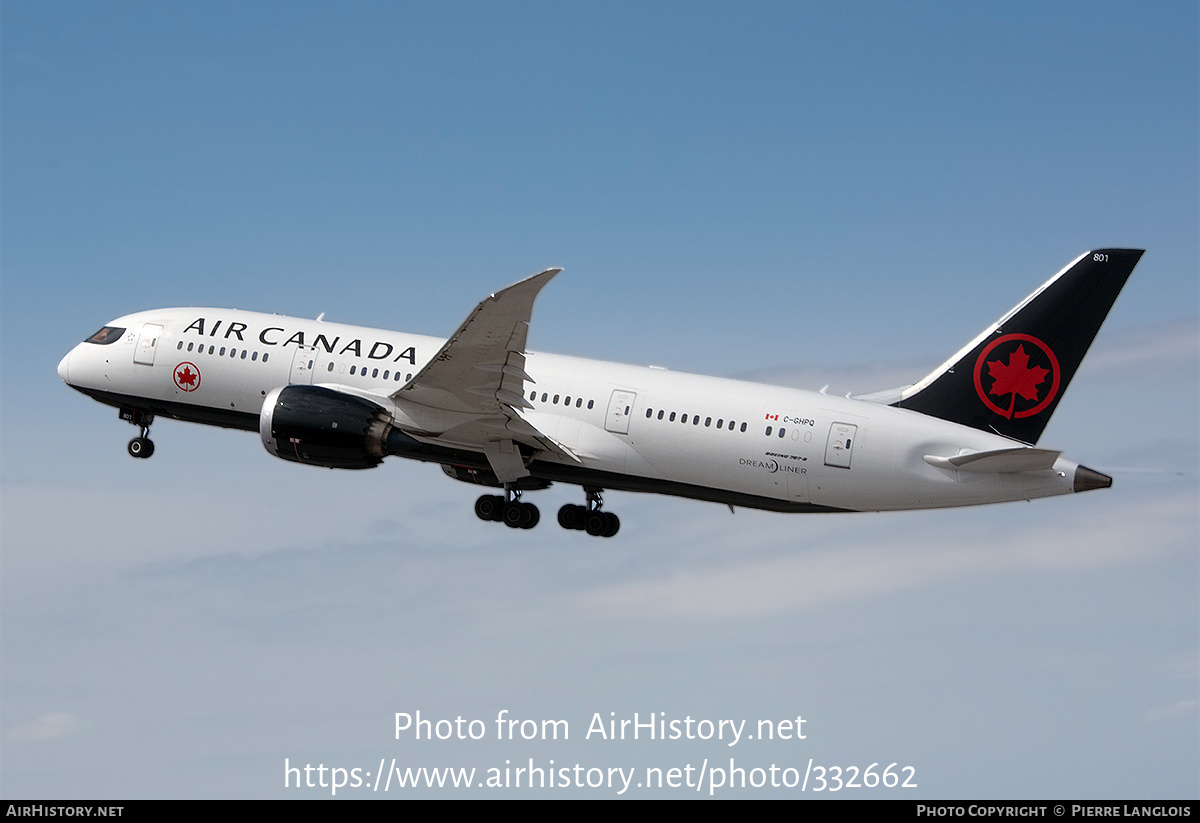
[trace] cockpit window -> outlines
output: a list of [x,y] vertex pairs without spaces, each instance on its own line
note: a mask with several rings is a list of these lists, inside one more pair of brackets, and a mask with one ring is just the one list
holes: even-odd
[[86,338],[85,342],[103,345],[111,344],[121,339],[126,329],[119,327],[111,327],[107,326],[102,328],[91,336]]

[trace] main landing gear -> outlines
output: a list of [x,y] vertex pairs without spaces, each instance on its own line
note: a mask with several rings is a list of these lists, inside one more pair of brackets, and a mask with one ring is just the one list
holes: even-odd
[[614,513],[601,511],[603,503],[601,495],[602,490],[594,487],[584,487],[587,498],[587,505],[582,506],[569,504],[563,506],[558,512],[558,523],[564,528],[570,530],[584,530],[591,536],[613,537],[620,528],[619,518]]
[[[613,537],[621,526],[618,517],[613,513],[601,511],[602,504],[601,489],[586,486],[587,505],[565,505],[558,511],[558,522],[564,529],[585,531],[592,536]],[[480,520],[502,522],[511,528],[531,529],[538,524],[541,515],[535,504],[520,502],[520,491],[507,486],[504,495],[484,495],[478,498],[475,504],[475,511]]]
[[534,504],[520,502],[520,492],[507,488],[505,495],[483,495],[476,501],[475,511],[480,520],[502,522],[510,528],[532,529],[540,520],[540,512]]
[[120,413],[120,418],[140,427],[140,435],[129,441],[127,448],[129,454],[136,458],[149,458],[154,452],[154,442],[148,438],[150,426],[154,418],[152,414],[133,409],[121,408]]

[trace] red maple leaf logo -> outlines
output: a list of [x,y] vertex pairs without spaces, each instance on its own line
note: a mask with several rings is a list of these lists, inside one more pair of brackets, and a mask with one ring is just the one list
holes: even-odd
[[1007,365],[1000,360],[987,361],[989,372],[994,381],[989,393],[998,396],[1011,394],[1012,398],[1005,417],[1012,419],[1017,397],[1030,401],[1038,401],[1038,387],[1051,372],[1047,369],[1037,366],[1029,367],[1029,357],[1024,350],[1024,345],[1019,345],[1014,351],[1010,352]]
[[191,392],[196,390],[199,386],[201,377],[199,370],[191,363],[185,362],[178,365],[174,373],[174,380],[179,389],[185,392]]
[[[1057,396],[1061,380],[1060,366],[1054,352],[1044,341],[1026,333],[1013,333],[997,337],[985,346],[976,359],[973,372],[974,387],[981,402],[994,413],[1010,419],[1019,419],[1034,416],[1047,409]],[[1001,397],[1011,395],[1007,409],[995,403],[990,395]],[[983,387],[985,361],[988,367],[988,375],[993,381],[990,390]],[[1001,346],[995,360],[986,359]],[[1038,365],[1030,366],[1031,355]],[[1008,363],[1003,362],[1004,352],[1007,352]],[[1018,406],[1018,396],[1022,402]]]

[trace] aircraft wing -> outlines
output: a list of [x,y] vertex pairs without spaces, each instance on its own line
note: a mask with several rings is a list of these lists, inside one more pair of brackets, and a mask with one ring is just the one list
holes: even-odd
[[524,476],[524,466],[514,442],[577,460],[569,450],[525,421],[518,411],[532,407],[525,397],[525,382],[533,382],[525,370],[525,348],[533,304],[538,293],[562,268],[550,268],[483,299],[438,352],[408,383],[390,396],[399,405],[416,404],[436,411],[451,412],[460,422],[430,440],[450,441],[483,449],[501,481]]

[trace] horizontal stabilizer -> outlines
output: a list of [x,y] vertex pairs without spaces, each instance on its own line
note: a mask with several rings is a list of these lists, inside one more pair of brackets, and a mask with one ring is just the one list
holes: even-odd
[[923,460],[936,467],[964,472],[979,473],[1014,473],[1051,470],[1062,452],[1035,448],[1017,447],[1011,448],[969,453],[948,457],[925,455]]

